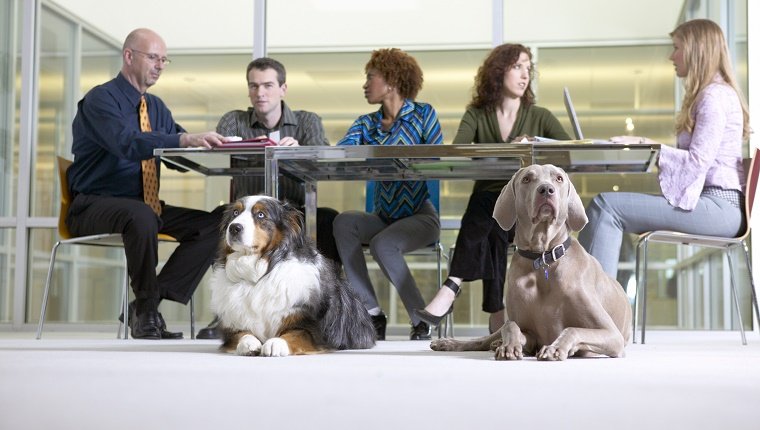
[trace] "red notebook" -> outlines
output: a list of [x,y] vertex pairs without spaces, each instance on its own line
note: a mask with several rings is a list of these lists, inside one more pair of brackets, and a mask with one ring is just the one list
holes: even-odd
[[271,146],[275,146],[278,144],[271,139],[264,137],[259,137],[257,138],[247,139],[231,142],[226,142],[219,146],[215,147],[215,149],[240,148],[253,148]]

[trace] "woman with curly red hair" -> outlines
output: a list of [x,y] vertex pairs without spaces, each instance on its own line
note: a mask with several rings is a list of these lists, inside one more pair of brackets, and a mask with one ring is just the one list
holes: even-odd
[[[368,245],[371,253],[383,272],[395,287],[410,316],[412,325],[410,340],[426,340],[431,338],[429,325],[414,315],[414,309],[424,306],[424,302],[405,260],[403,254],[426,246],[438,240],[440,232],[439,218],[435,208],[430,201],[426,181],[377,181],[373,197],[375,212],[347,211],[338,215],[333,222],[333,232],[348,280],[363,302],[373,320],[378,340],[385,340],[386,317],[380,306],[370,279],[361,246]],[[431,105],[414,101],[423,84],[423,74],[415,59],[398,48],[375,50],[365,67],[366,79],[363,90],[369,104],[380,104],[380,109],[375,112],[360,116],[336,145],[401,145],[442,144],[443,138],[437,114]]]
[[[477,72],[473,97],[460,123],[453,144],[484,143],[505,143],[518,142],[538,136],[559,140],[570,139],[554,115],[544,108],[535,105],[535,97],[531,85],[535,70],[532,63],[532,54],[527,47],[517,44],[504,44],[493,49]],[[507,248],[510,241],[509,233],[501,229],[492,216],[495,204],[501,190],[508,181],[500,180],[476,180],[466,211],[462,218],[454,255],[450,263],[449,276],[432,301],[423,309],[415,310],[420,319],[436,327],[453,309],[453,303],[460,290],[461,282],[482,279],[484,291],[482,309],[489,314],[489,332],[497,331],[504,322],[504,286],[506,275]]]

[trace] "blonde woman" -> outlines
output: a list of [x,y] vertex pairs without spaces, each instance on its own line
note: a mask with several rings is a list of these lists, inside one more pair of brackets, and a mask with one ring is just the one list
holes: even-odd
[[[673,230],[687,233],[723,236],[737,236],[744,228],[746,219],[742,209],[743,191],[742,143],[749,135],[749,118],[746,104],[735,80],[725,39],[719,26],[712,21],[699,19],[680,24],[670,35],[673,41],[673,51],[670,57],[677,76],[683,79],[685,91],[681,112],[677,115],[675,127],[677,138],[676,147],[662,145],[658,162],[661,195],[607,192],[596,196],[586,209],[590,222],[580,233],[579,240],[586,250],[599,260],[605,272],[614,278],[617,273],[619,254],[623,233],[640,233],[653,230]],[[657,143],[643,137],[619,136],[610,139],[618,143]]]

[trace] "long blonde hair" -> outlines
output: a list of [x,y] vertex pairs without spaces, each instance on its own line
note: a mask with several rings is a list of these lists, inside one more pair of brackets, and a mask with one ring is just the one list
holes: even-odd
[[689,70],[684,80],[685,93],[681,110],[677,116],[675,129],[677,133],[684,131],[691,133],[694,127],[694,120],[691,113],[700,92],[714,80],[715,76],[719,74],[725,82],[733,88],[738,95],[742,108],[744,120],[743,131],[743,138],[748,139],[750,131],[748,107],[744,97],[736,82],[726,41],[721,29],[715,22],[705,19],[696,19],[681,24],[670,34],[671,38],[679,40],[682,45],[684,66]]

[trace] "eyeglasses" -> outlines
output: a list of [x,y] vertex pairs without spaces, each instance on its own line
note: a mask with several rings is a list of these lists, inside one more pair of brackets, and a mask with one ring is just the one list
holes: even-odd
[[164,57],[160,57],[156,54],[152,53],[149,53],[130,48],[132,51],[146,56],[147,59],[154,63],[158,63],[159,62],[163,65],[170,64],[171,62],[170,58]]

